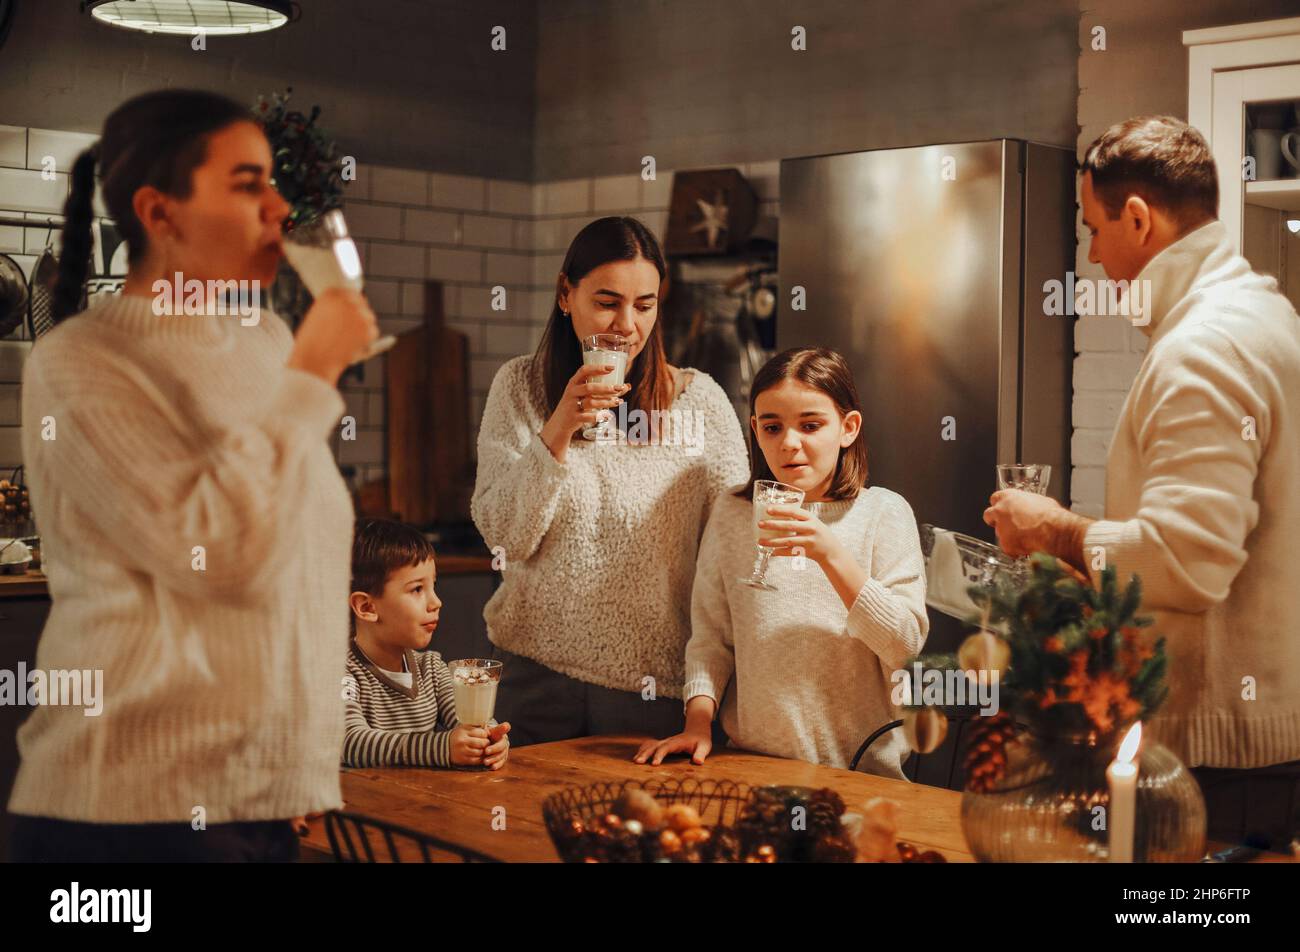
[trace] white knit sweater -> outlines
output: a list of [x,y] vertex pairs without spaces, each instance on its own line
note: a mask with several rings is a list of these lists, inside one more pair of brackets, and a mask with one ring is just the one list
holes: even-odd
[[530,398],[530,355],[511,360],[500,369],[489,391],[478,439],[478,468],[471,515],[489,546],[502,548],[506,564],[502,584],[484,608],[489,638],[498,646],[582,681],[618,690],[641,692],[652,686],[656,696],[681,697],[684,649],[690,630],[690,595],[697,549],[713,500],[726,489],[742,484],[748,475],[747,453],[736,413],[721,387],[699,370],[671,406],[695,427],[695,452],[681,432],[650,445],[604,444],[574,439],[563,463],[557,462],[539,436],[545,420]]
[[265,310],[256,326],[242,326],[237,316],[154,316],[149,297],[121,297],[99,302],[36,343],[24,369],[23,450],[53,603],[36,655],[40,669],[102,669],[103,712],[94,718],[73,707],[38,707],[18,734],[21,763],[8,809],[16,813],[81,821],[122,823],[267,820],[335,808],[341,804],[338,767],[341,752],[352,508],[326,439],[345,405],[337,391],[318,378],[284,366],[292,341],[285,323]]
[[1300,453],[1300,320],[1271,277],[1258,275],[1234,252],[1225,227],[1216,221],[1194,231],[1155,256],[1138,277],[1151,282],[1150,345],[1118,420],[1107,462],[1106,517],[1086,533],[1084,556],[1091,565],[1098,546],[1123,580],[1136,571],[1144,583],[1142,609],[1155,615],[1154,631],[1167,638],[1170,696],[1150,727],[1190,765],[1247,768],[1300,759]]
[[[778,591],[759,591],[737,581],[750,575],[756,551],[750,501],[729,495],[716,505],[699,552],[692,603],[692,635],[687,648],[685,698],[703,694],[721,702],[720,722],[735,747],[846,769],[867,735],[901,715],[891,703],[891,675],[922,648],[930,627],[925,606],[925,574],[916,521],[906,500],[885,488],[873,487],[861,490],[855,499],[805,504],[851,552],[869,576],[848,611],[818,563],[786,557],[771,558],[766,578]],[[898,728],[873,743],[860,769],[901,778],[901,761],[909,748]]]

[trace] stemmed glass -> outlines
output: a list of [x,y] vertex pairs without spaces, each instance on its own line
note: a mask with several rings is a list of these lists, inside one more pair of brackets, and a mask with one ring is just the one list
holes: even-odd
[[[1046,464],[1016,464],[997,464],[996,469],[999,489],[1017,489],[1046,496],[1051,474],[1051,466]],[[1028,578],[1029,560],[1024,556],[1016,558],[1016,575],[1018,579]]]
[[1018,489],[1046,496],[1051,474],[1051,466],[1046,464],[1030,464],[1016,463],[1014,464],[998,464],[996,468],[999,489]]
[[[360,291],[363,286],[363,269],[355,243],[351,238],[341,209],[331,209],[314,219],[284,232],[282,245],[286,259],[299,276],[313,297],[317,298],[328,289],[338,287]],[[396,342],[396,336],[384,335],[371,342],[365,351],[355,359],[358,364],[390,349]]]
[[753,529],[757,553],[750,577],[737,580],[742,584],[765,591],[777,591],[776,587],[766,581],[765,576],[774,551],[772,547],[759,545],[760,540],[768,541],[782,537],[783,530],[761,529],[758,525],[760,521],[778,517],[768,515],[767,508],[774,506],[801,506],[806,494],[795,487],[772,480],[755,480],[753,487]]
[[[619,387],[623,385],[629,358],[630,345],[626,338],[616,334],[597,334],[582,338],[583,366],[595,366],[608,365],[614,368],[610,373],[588,378],[589,383],[613,385]],[[597,425],[583,429],[583,437],[590,441],[608,441],[616,438],[608,415],[601,416]]]

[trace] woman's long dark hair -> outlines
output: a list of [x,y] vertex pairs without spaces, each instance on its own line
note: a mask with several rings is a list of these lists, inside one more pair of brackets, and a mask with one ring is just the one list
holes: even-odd
[[162,90],[137,96],[115,109],[105,121],[100,141],[77,156],[70,174],[69,193],[65,203],[58,277],[52,296],[53,317],[57,321],[81,310],[84,286],[89,272],[92,241],[93,199],[97,167],[100,174],[104,204],[127,244],[129,262],[136,263],[147,250],[147,234],[132,209],[136,190],[147,185],[180,199],[190,195],[193,170],[205,160],[208,135],[239,121],[253,119],[249,108],[219,94],[194,90]]
[[[760,394],[788,379],[797,380],[824,393],[830,398],[841,418],[851,411],[862,412],[852,373],[845,359],[836,351],[823,348],[792,348],[774,356],[758,371],[751,387],[749,405],[751,419],[756,416],[756,400]],[[835,471],[826,495],[827,500],[854,499],[868,480],[868,456],[865,435],[860,429],[857,439],[847,447],[841,447]],[[733,495],[752,500],[754,481],[776,479],[767,463],[752,426],[749,426],[751,475],[745,486],[736,491]]]
[[[571,243],[560,270],[572,287],[596,267],[612,261],[644,258],[656,267],[662,286],[667,270],[658,241],[645,225],[635,218],[612,216],[593,221],[580,230]],[[535,396],[547,416],[554,411],[569,381],[582,364],[581,344],[575,334],[571,317],[561,311],[557,299],[553,304],[550,318],[532,360],[533,376],[539,390]],[[628,408],[650,412],[669,409],[672,402],[672,381],[664,350],[661,326],[661,311],[645,344],[626,374]]]

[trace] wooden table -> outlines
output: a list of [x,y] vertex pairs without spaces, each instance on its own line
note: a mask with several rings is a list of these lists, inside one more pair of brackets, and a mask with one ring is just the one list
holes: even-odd
[[13,597],[48,597],[48,592],[46,578],[40,570],[29,570],[21,574],[0,573],[0,598]]
[[[442,839],[509,862],[558,862],[542,818],[543,798],[567,786],[605,780],[694,778],[736,781],[753,785],[776,784],[834,788],[852,812],[873,796],[891,797],[899,802],[899,838],[923,850],[935,849],[951,862],[973,862],[960,827],[960,793],[859,773],[730,749],[716,750],[701,767],[678,757],[655,768],[630,762],[642,738],[597,736],[512,749],[507,766],[496,772],[402,768],[345,769],[341,775],[345,809],[432,834]],[[322,820],[314,820],[303,844],[306,860],[331,852]],[[492,828],[495,807],[505,807],[506,830]]]

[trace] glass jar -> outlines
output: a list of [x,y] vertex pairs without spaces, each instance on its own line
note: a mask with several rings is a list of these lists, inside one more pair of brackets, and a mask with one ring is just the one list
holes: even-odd
[[[1007,766],[1003,778],[988,792],[964,791],[961,807],[962,825],[970,850],[980,862],[1105,862],[1109,860],[1106,814],[1110,797],[1106,772],[1129,725],[1125,725],[1113,732],[1063,735],[1022,734],[1006,746]],[[1206,815],[1204,800],[1197,782],[1173,752],[1146,736],[1139,747],[1133,858],[1135,862],[1195,862],[1205,853]]]

